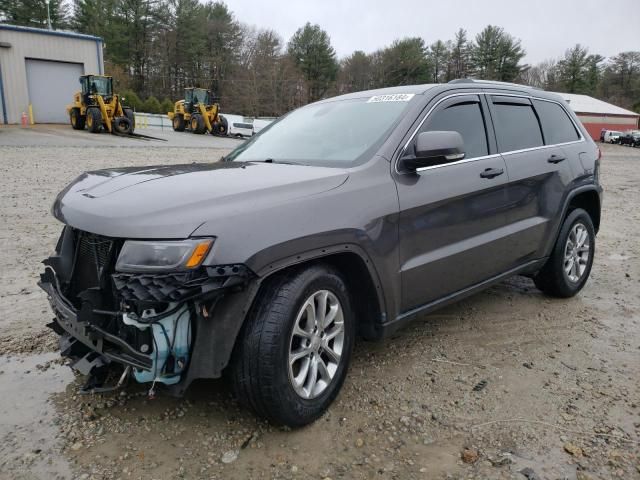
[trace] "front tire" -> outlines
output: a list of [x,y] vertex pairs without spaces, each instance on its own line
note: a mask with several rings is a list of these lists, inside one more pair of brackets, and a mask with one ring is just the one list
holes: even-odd
[[336,271],[324,265],[315,265],[291,274],[278,276],[269,280],[262,288],[243,329],[243,334],[238,340],[231,367],[231,377],[234,391],[238,400],[259,415],[274,423],[297,428],[312,422],[322,415],[337,396],[347,374],[355,333],[355,321],[346,284]]
[[100,110],[97,108],[89,108],[87,110],[86,121],[88,130],[92,133],[99,133],[102,127],[102,116]]
[[202,115],[198,114],[193,114],[191,117],[191,124],[190,122],[191,131],[196,134],[205,134],[206,128]]
[[595,230],[590,216],[585,210],[578,208],[570,212],[564,221],[551,255],[544,266],[534,277],[535,284],[543,292],[554,297],[567,298],[574,296],[583,288],[587,281],[592,267],[595,249]]

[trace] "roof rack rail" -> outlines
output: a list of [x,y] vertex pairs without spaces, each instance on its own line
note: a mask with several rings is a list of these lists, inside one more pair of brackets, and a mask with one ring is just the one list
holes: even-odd
[[496,81],[492,80],[487,80],[468,78],[461,78],[459,79],[455,79],[448,82],[450,84],[480,83],[483,83],[495,85],[511,86],[515,87],[533,89],[537,89],[537,87],[509,82]]

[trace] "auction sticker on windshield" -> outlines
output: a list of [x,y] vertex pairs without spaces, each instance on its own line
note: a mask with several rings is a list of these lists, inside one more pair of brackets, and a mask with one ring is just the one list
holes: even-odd
[[385,95],[380,95],[374,96],[368,99],[366,103],[392,102],[408,102],[415,94],[387,94]]

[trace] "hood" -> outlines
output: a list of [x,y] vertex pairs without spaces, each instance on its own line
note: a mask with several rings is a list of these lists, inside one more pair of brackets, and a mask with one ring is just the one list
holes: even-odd
[[159,239],[186,238],[211,217],[219,218],[220,208],[232,223],[233,216],[248,208],[257,211],[266,206],[271,208],[279,204],[318,194],[337,187],[346,181],[348,173],[342,169],[271,163],[219,162],[221,163],[193,164],[102,170],[84,173],[58,195],[53,207],[53,215],[64,223],[78,229],[110,237]]

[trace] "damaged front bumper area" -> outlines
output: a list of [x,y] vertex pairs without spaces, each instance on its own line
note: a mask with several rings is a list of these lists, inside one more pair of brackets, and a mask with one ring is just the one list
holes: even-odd
[[[169,394],[182,395],[193,380],[199,378],[218,378],[228,363],[236,337],[257,288],[253,274],[243,265],[200,267],[192,271],[171,273],[119,273],[113,269],[123,241],[99,236],[65,227],[54,254],[43,262],[46,266],[38,285],[46,292],[55,317],[49,326],[60,335],[60,352],[72,360],[72,367],[90,378],[83,389],[87,392],[101,392],[120,387],[130,376],[140,383],[150,382],[152,387],[157,383],[166,385]],[[113,386],[107,386],[112,379],[117,380]]]

